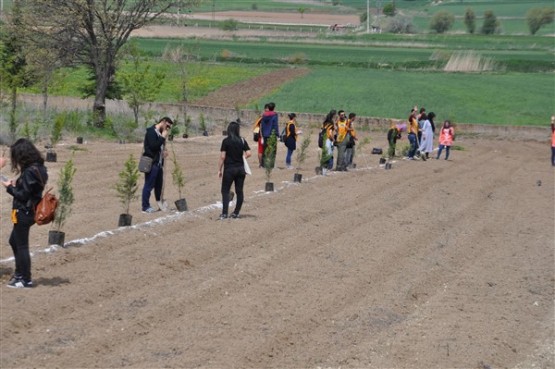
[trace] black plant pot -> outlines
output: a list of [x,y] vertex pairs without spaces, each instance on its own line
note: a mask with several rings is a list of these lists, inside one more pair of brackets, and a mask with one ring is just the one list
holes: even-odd
[[265,191],[268,192],[274,192],[274,183],[270,182],[266,182],[265,185]]
[[315,167],[315,173],[318,175],[322,175],[322,167]]
[[174,137],[175,136],[171,134],[169,135],[168,136],[168,141],[173,141]]
[[65,238],[65,232],[50,230],[48,234],[48,243],[49,245],[53,245],[64,246]]
[[204,130],[202,134],[204,135],[202,136],[208,136],[209,135],[207,130]]
[[185,139],[189,137],[187,133],[185,133],[182,135],[182,139],[183,138]]
[[386,163],[386,159],[382,157],[381,159],[380,157],[379,164],[385,164]]
[[301,183],[302,181],[302,174],[296,173],[294,175],[294,182],[297,183]]
[[186,199],[182,198],[183,199],[177,199],[179,200],[175,201],[175,205],[178,212],[183,212],[188,210]]
[[392,164],[390,163],[386,163],[385,165],[385,169],[388,170],[392,168]]
[[77,137],[76,140],[77,144],[83,144],[83,137]]
[[355,169],[357,165],[356,163],[353,163],[352,166],[353,169]]
[[128,214],[120,214],[118,224],[119,227],[127,226],[131,226],[132,222],[132,215]]
[[227,136],[227,131],[225,130],[223,130],[222,133],[223,136]]
[[57,156],[56,152],[51,151],[46,153],[46,161],[49,162],[57,162]]

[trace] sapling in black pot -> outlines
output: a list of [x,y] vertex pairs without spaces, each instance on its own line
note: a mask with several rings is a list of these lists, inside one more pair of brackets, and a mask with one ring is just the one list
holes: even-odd
[[59,114],[55,119],[52,128],[51,135],[50,137],[51,141],[50,145],[47,145],[46,162],[57,162],[57,154],[53,149],[60,140],[62,136],[62,131],[65,124],[65,117],[63,114]]
[[132,223],[132,216],[130,213],[130,202],[137,198],[138,182],[139,175],[138,164],[131,153],[128,159],[124,164],[124,168],[118,175],[119,179],[115,186],[116,191],[124,212],[119,217],[118,226],[130,226]]
[[177,159],[173,143],[171,144],[172,152],[172,158],[171,158],[173,165],[172,175],[172,179],[174,184],[177,188],[179,197],[175,202],[176,207],[179,212],[187,211],[187,204],[186,199],[182,195],[183,189],[185,184],[185,180],[182,169]]
[[265,190],[268,192],[274,192],[274,185],[271,181],[271,173],[274,168],[275,164],[277,144],[277,137],[275,132],[272,132],[271,136],[268,139],[267,146],[264,152],[264,166],[266,178]]
[[58,188],[58,205],[56,209],[54,221],[52,223],[53,229],[49,231],[48,238],[49,245],[55,245],[64,246],[65,234],[62,230],[71,212],[72,205],[74,201],[74,195],[72,186],[72,182],[76,171],[72,158],[60,169],[60,173],[57,184]]
[[306,159],[307,154],[307,150],[310,144],[310,137],[308,134],[303,140],[300,147],[297,151],[296,160],[297,165],[296,169],[296,173],[294,175],[294,182],[296,182],[301,183],[302,179],[302,174],[298,173],[301,168],[301,167]]

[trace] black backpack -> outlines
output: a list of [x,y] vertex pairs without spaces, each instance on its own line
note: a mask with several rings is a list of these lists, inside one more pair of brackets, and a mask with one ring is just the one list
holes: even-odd
[[324,146],[324,142],[326,138],[327,133],[327,129],[325,128],[324,128],[319,132],[318,139],[318,147],[321,148]]

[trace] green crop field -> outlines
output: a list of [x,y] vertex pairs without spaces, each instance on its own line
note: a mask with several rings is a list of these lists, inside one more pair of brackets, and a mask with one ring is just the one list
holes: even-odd
[[[528,8],[553,5],[552,1],[539,0],[521,1],[443,1],[438,7],[425,0],[397,0],[396,5],[423,27],[427,27],[432,14],[441,9],[445,9],[457,15],[454,31],[448,34],[435,34],[426,29],[416,34],[344,34],[332,35],[321,32],[312,40],[291,39],[286,41],[262,37],[255,41],[234,38],[230,40],[178,39],[137,39],[138,46],[155,70],[163,71],[167,77],[156,101],[172,103],[181,100],[180,67],[163,59],[168,50],[177,47],[185,49],[192,61],[187,63],[188,99],[191,103],[222,87],[252,78],[276,68],[301,66],[311,68],[311,73],[285,85],[270,95],[248,103],[247,109],[271,100],[276,102],[280,111],[323,113],[332,108],[354,111],[363,116],[405,118],[409,108],[415,104],[436,112],[439,120],[449,118],[456,122],[516,125],[541,125],[555,112],[555,64],[554,23],[542,28],[535,37],[528,35],[524,17]],[[470,35],[465,33],[462,17],[467,7],[474,8],[479,28],[482,11],[491,9],[499,16],[504,31],[512,34],[490,35]],[[443,72],[443,67],[455,52],[469,52],[491,63],[493,70],[486,72]],[[51,94],[80,96],[80,89],[87,77],[86,71],[80,68],[62,71],[51,89]],[[303,3],[275,2],[268,0],[215,0],[215,5],[245,10],[255,4],[258,10],[270,9],[295,11]],[[366,6],[366,0],[342,0],[339,7],[332,6],[330,1],[310,2],[312,6],[357,13]],[[40,87],[22,90],[39,93]],[[124,69],[130,68],[123,61],[119,66]],[[209,7],[211,1],[205,1],[203,7]]]
[[554,112],[555,92],[553,74],[526,74],[520,73],[494,74],[441,73],[368,70],[349,68],[321,68],[313,68],[312,73],[302,78],[289,83],[273,94],[255,103],[259,106],[268,101],[275,101],[280,111],[313,112],[325,113],[332,108],[356,112],[362,116],[397,118],[406,118],[411,107],[415,105],[426,107],[428,111],[436,112],[438,119],[451,119],[456,122],[513,125],[543,125]]

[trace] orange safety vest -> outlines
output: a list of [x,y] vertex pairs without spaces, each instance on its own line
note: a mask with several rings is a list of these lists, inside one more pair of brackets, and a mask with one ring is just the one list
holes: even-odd
[[337,131],[338,129],[337,136],[337,142],[340,143],[344,140],[347,133],[348,128],[347,126],[347,122],[346,120],[342,121],[343,120],[338,120],[337,123]]

